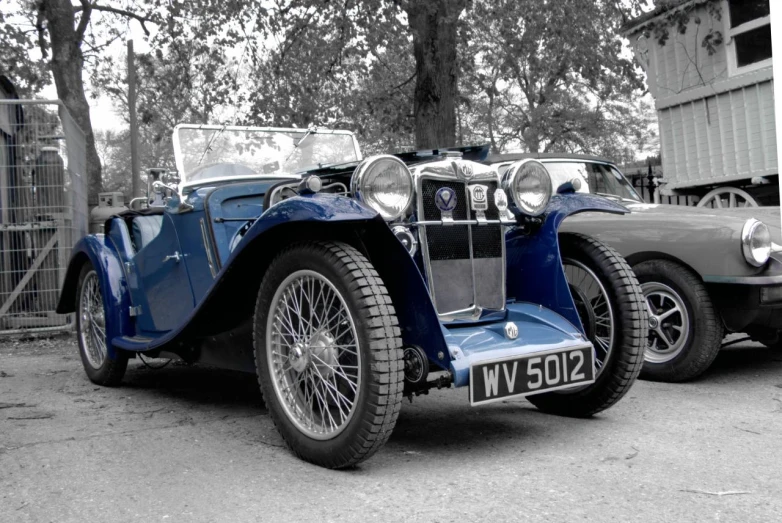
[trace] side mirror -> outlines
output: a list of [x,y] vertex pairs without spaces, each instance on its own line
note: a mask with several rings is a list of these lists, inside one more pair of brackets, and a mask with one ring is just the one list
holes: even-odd
[[582,186],[582,181],[578,178],[574,178],[562,184],[557,188],[557,193],[559,194],[574,193],[580,190]]

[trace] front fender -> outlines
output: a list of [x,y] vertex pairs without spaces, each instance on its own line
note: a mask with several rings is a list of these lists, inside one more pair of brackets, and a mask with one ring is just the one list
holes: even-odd
[[505,235],[507,259],[507,294],[509,299],[539,304],[558,313],[584,332],[571,295],[563,268],[559,248],[558,233],[560,225],[568,216],[583,212],[604,212],[616,214],[625,214],[629,212],[624,206],[601,197],[587,194],[569,193],[554,195],[547,207],[544,222],[536,232],[529,233],[518,227],[511,227]]
[[[67,270],[56,311],[61,314],[76,313],[76,302],[79,276],[85,263],[90,263],[98,275],[100,281],[105,314],[105,325],[107,340],[134,332],[129,314],[131,301],[120,258],[105,236],[101,235],[89,235],[83,238],[74,246]],[[107,342],[109,357],[114,357],[114,348]]]
[[346,197],[326,194],[316,194],[290,198],[271,207],[256,220],[230,255],[201,301],[180,328],[144,345],[137,345],[135,350],[149,350],[191,339],[202,338],[230,330],[251,317],[254,311],[258,290],[265,271],[278,252],[293,241],[340,241],[351,244],[366,254],[385,284],[396,311],[404,344],[421,346],[434,362],[446,369],[451,361],[437,315],[422,276],[413,260],[382,219],[376,212],[357,201]]
[[[246,249],[258,252],[259,248],[269,252],[275,252],[293,238],[341,240],[354,245],[365,253],[382,279],[393,302],[399,322],[404,345],[415,345],[424,349],[431,361],[447,370],[450,358],[437,315],[423,277],[414,261],[377,212],[354,199],[330,194],[316,194],[287,199],[269,208],[250,229],[229,258],[226,267],[240,259]],[[251,258],[258,259],[257,254]]]
[[379,218],[378,213],[367,206],[351,198],[337,195],[316,193],[311,195],[304,195],[286,199],[270,207],[256,220],[226,261],[226,266],[230,265],[231,261],[239,257],[246,247],[262,236],[270,233],[276,228],[286,224],[303,224],[361,222],[368,222]]

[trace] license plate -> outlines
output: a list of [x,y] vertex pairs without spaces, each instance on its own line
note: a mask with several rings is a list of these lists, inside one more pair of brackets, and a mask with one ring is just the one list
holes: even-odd
[[470,367],[470,405],[478,405],[512,397],[519,397],[566,388],[578,385],[592,383],[594,379],[594,360],[592,347],[587,346],[551,352],[530,354],[513,358],[478,363]]

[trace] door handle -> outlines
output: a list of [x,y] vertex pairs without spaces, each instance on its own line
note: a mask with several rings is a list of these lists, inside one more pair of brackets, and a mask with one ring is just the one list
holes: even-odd
[[163,262],[166,262],[170,260],[175,260],[178,264],[183,257],[178,251],[175,251],[175,253],[171,255],[168,255],[164,257]]

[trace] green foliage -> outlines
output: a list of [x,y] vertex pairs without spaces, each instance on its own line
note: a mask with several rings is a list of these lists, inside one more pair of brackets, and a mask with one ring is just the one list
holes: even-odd
[[48,81],[45,60],[37,59],[30,55],[30,50],[35,48],[36,44],[37,33],[23,11],[7,11],[0,9],[0,62],[0,73],[11,79],[21,96],[28,97],[41,90]]
[[[170,139],[174,124],[182,122],[306,127],[311,124],[356,130],[365,154],[415,147],[414,97],[417,80],[412,31],[407,19],[414,0],[272,0],[262,3],[246,0],[123,0],[115,2],[99,0],[92,5],[117,9],[91,12],[83,35],[82,48],[93,96],[105,93],[115,101],[119,114],[127,115],[126,58],[108,49],[128,36],[128,23],[142,23],[149,31],[150,54],[137,54],[138,100],[142,167],[172,166]],[[459,88],[457,133],[461,144],[491,142],[495,150],[516,148],[579,151],[626,157],[629,147],[640,147],[649,137],[650,109],[635,102],[643,83],[629,56],[624,55],[617,32],[630,16],[637,15],[646,0],[604,0],[600,2],[528,0],[439,0],[438,7],[459,12],[457,70],[452,80]],[[100,154],[107,166],[103,181],[107,188],[124,188],[119,178],[127,171],[126,134],[104,133],[98,137]],[[17,0],[18,14],[30,21],[25,34],[14,36],[17,57],[33,46],[48,53],[46,37],[39,41],[35,30],[35,1]],[[0,66],[12,60],[8,47],[0,49]],[[705,45],[721,45],[714,34]],[[43,84],[30,81],[33,91]],[[436,89],[428,94],[437,101]]]
[[580,152],[616,156],[633,140],[639,146],[649,135],[648,109],[641,108],[636,101],[643,89],[643,81],[630,57],[622,53],[622,43],[616,32],[623,21],[613,5],[604,3],[587,4],[579,0],[562,0],[555,3],[538,0],[474,0],[472,36],[468,45],[476,63],[464,80],[466,98],[462,114],[465,141],[488,141],[494,150],[523,149],[535,152],[552,151]]
[[354,129],[371,151],[412,145],[413,122],[411,118],[414,63],[410,51],[410,40],[400,11],[390,2],[373,1],[355,2],[328,2],[308,0],[294,0],[268,12],[267,46],[248,48],[250,68],[249,77],[254,89],[247,96],[249,108],[242,122],[304,127],[313,124]]
[[[644,31],[645,36],[654,38],[659,45],[664,46],[670,37],[672,29],[679,34],[686,34],[691,21],[695,26],[700,26],[702,21],[695,13],[704,3],[708,15],[712,20],[721,21],[722,13],[721,3],[717,0],[705,0],[690,2],[682,2],[682,0],[658,0],[656,4],[656,11],[660,12],[659,18],[650,22]],[[701,39],[701,45],[709,55],[713,55],[724,41],[722,32],[710,27]]]

